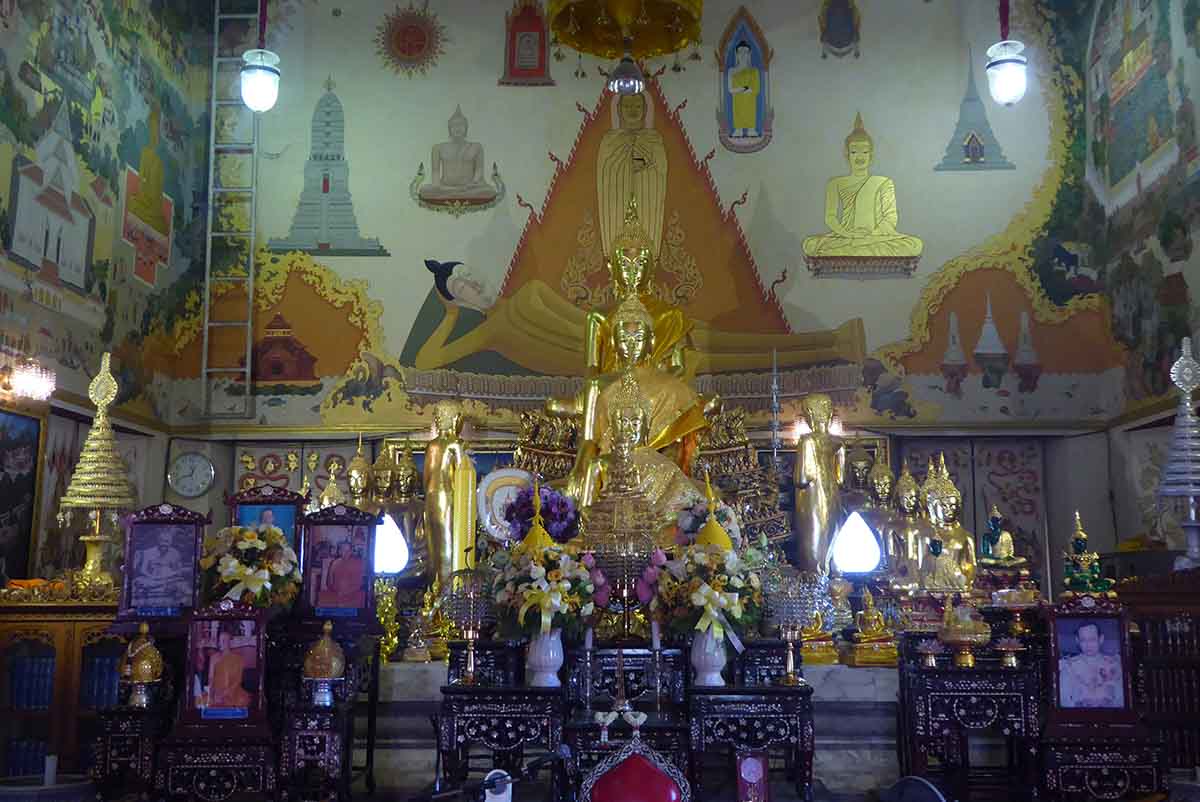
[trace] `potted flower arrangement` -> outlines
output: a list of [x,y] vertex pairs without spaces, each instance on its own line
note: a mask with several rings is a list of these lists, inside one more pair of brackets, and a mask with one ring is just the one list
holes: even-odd
[[232,526],[205,536],[199,564],[205,576],[206,601],[210,603],[225,598],[262,608],[289,607],[298,594],[301,577],[296,552],[288,543],[281,529],[267,524],[258,528]]
[[740,635],[759,625],[764,610],[763,585],[760,574],[766,567],[765,540],[757,547],[749,547],[740,552],[711,545],[697,544],[684,547],[677,558],[672,559],[661,550],[656,550],[637,585],[637,597],[647,608],[651,616],[680,638],[692,637],[691,661],[696,673],[696,685],[719,686],[724,684],[721,673],[725,663],[724,639],[728,638],[740,651]]

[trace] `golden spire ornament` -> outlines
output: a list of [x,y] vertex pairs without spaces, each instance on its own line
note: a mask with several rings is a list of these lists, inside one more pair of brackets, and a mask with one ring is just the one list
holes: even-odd
[[89,511],[92,524],[90,532],[80,538],[86,549],[85,565],[73,578],[78,595],[99,599],[115,593],[113,578],[103,567],[104,547],[113,540],[111,536],[102,532],[103,513],[133,509],[136,505],[136,494],[128,476],[128,468],[118,451],[115,437],[107,411],[118,395],[118,385],[111,372],[111,354],[105,353],[102,357],[100,369],[89,385],[89,397],[96,407],[96,414],[83,446],[68,488],[60,503],[59,519],[64,526],[69,524],[73,510],[80,509]]
[[716,546],[725,551],[730,551],[734,548],[731,538],[717,519],[717,501],[711,483],[708,471],[706,469],[705,476],[708,516],[706,521],[700,530],[695,541],[696,545],[711,546]]
[[528,552],[534,560],[539,558],[544,550],[555,545],[553,539],[544,526],[543,518],[541,514],[540,485],[535,477],[532,494],[532,501],[534,513],[529,531],[513,551]]

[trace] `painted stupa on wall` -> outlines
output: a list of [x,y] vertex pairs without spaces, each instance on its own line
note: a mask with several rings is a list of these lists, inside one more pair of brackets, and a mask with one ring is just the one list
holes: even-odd
[[1011,170],[1016,168],[1005,156],[990,126],[983,100],[977,90],[973,57],[969,55],[966,93],[961,103],[957,126],[947,145],[943,160],[934,167],[934,171],[966,171]]
[[345,156],[345,114],[341,101],[334,92],[334,83],[331,77],[326,83],[326,91],[317,103],[312,119],[310,155],[305,166],[303,187],[288,237],[269,239],[268,250],[281,253],[297,251],[324,256],[390,256],[377,238],[362,238],[355,216],[349,185],[349,164]]

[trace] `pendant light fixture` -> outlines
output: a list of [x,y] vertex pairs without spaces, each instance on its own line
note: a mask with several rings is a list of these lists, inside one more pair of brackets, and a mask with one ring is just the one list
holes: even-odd
[[267,15],[267,0],[260,0],[258,20],[258,48],[249,50],[244,53],[240,80],[241,96],[246,106],[255,112],[265,112],[273,108],[277,100],[281,73],[279,67],[280,59],[277,54],[265,48],[265,42]]
[[990,94],[996,102],[1006,106],[1012,106],[1023,98],[1027,89],[1027,59],[1023,54],[1025,47],[1023,43],[1009,38],[1009,21],[1010,5],[1009,0],[999,0],[999,14],[1002,40],[988,48],[986,71]]
[[644,75],[632,56],[632,40],[629,36],[624,38],[625,43],[624,54],[617,66],[608,77],[608,90],[620,95],[634,95],[639,94],[645,89],[645,82]]

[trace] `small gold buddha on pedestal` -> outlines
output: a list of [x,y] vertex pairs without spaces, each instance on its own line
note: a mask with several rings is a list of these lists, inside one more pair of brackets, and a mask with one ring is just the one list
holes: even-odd
[[898,657],[894,633],[887,627],[883,615],[875,606],[873,596],[868,588],[864,588],[862,594],[862,609],[856,614],[856,631],[852,633],[850,642],[843,645],[842,662],[851,667],[876,666],[896,666]]
[[823,665],[834,664],[838,662],[838,652],[834,642],[833,634],[825,630],[823,616],[819,610],[814,610],[810,623],[800,630],[802,664],[817,665]]

